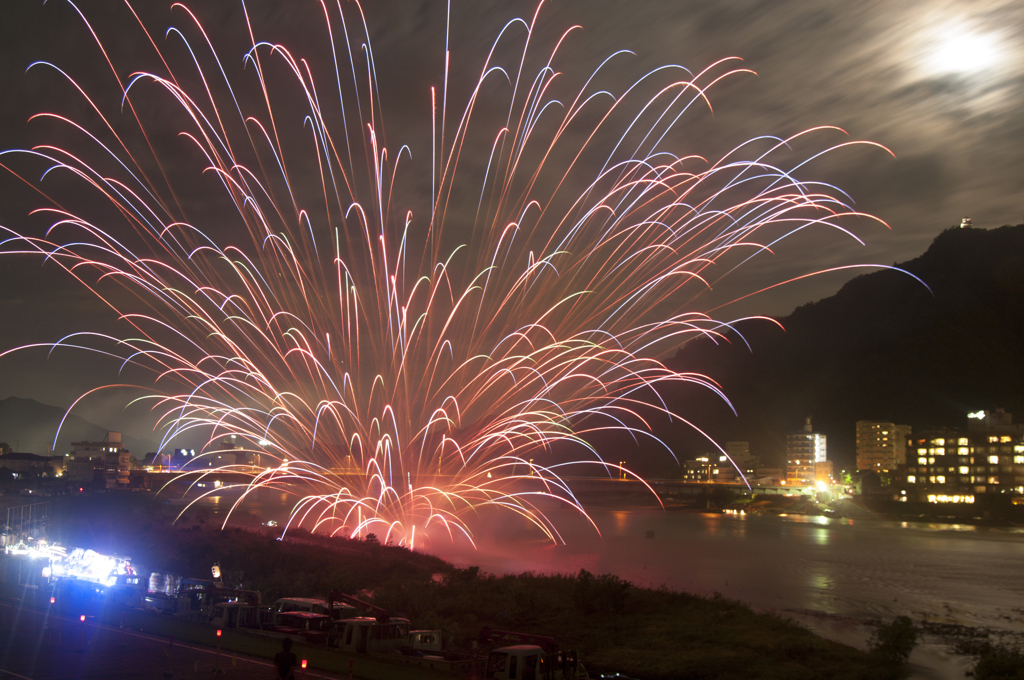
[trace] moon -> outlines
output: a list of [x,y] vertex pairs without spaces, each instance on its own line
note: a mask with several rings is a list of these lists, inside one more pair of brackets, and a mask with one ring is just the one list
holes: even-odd
[[1002,37],[993,31],[981,31],[965,22],[956,22],[944,25],[933,33],[923,56],[922,69],[934,76],[944,76],[953,75],[968,76],[985,74],[999,67],[1002,60]]

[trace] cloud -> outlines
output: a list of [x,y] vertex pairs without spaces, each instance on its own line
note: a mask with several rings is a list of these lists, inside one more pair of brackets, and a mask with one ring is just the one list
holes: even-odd
[[[677,63],[698,71],[722,57],[738,56],[759,75],[730,78],[709,91],[714,114],[699,106],[687,114],[670,139],[673,150],[716,158],[758,134],[786,136],[817,125],[841,125],[853,138],[878,141],[896,152],[895,162],[882,152],[843,151],[808,170],[850,192],[860,209],[876,213],[894,226],[891,232],[864,222],[866,248],[841,240],[797,239],[722,283],[723,294],[739,294],[809,270],[863,261],[889,263],[918,255],[939,230],[970,213],[980,227],[1019,221],[1019,197],[1024,188],[1024,123],[1019,113],[1024,107],[1024,8],[1011,0],[984,0],[966,5],[948,0],[918,0],[899,4],[868,1],[737,0],[728,2],[685,0],[569,0],[546,3],[534,41],[541,64],[565,29],[580,23],[553,62],[567,93],[616,49],[632,50],[606,71],[600,85],[616,95],[657,65]],[[92,116],[82,98],[68,93],[54,72],[23,70],[34,59],[48,58],[61,64],[96,88],[121,125],[130,122],[95,46],[68,4],[17,2],[0,27],[0,89],[7,96],[0,110],[0,149],[32,145],[52,134],[81,141],[79,133],[25,120],[35,111],[53,109],[75,118]],[[411,148],[409,201],[422,220],[424,196],[431,185],[431,86],[436,87],[438,107],[444,82],[445,15],[443,2],[389,0],[365,4],[388,142],[393,154],[406,142]],[[68,331],[108,321],[99,303],[60,279],[19,267],[0,272],[0,309],[19,322],[4,330],[2,349],[30,338],[56,338]],[[453,2],[446,141],[501,27],[518,15],[531,19],[533,4],[491,1]],[[310,62],[323,96],[333,96],[326,39],[308,23],[320,21],[318,3],[246,2],[258,39],[279,41]],[[933,28],[952,18],[999,35],[1005,59],[973,77],[926,69]],[[169,96],[152,86],[140,86],[140,116],[152,126],[152,143],[165,154],[159,170],[151,159],[141,161],[154,177],[194,176],[198,157],[182,152],[181,122],[170,114]],[[254,69],[241,69],[245,35],[240,3],[196,3],[195,11],[203,15],[226,70],[251,82]],[[140,32],[124,30],[100,3],[82,3],[100,33],[114,36],[112,58],[124,77],[136,70],[161,68]],[[208,229],[232,230],[232,207],[207,201],[215,178],[206,176],[175,197],[183,215]],[[7,175],[0,180],[0,224],[18,229],[30,221],[25,214],[40,201]],[[181,58],[189,57],[175,35],[163,36],[168,20],[187,25],[185,13],[158,2],[139,4],[158,44]],[[767,311],[784,313],[801,303],[827,295],[842,283],[841,277],[826,277],[822,282],[793,287],[775,297]],[[298,112],[281,110],[280,134],[302,141],[310,135]],[[497,62],[513,69],[518,62],[509,58],[526,38],[518,24],[506,34]],[[459,194],[453,220],[472,221],[476,189]],[[510,86],[499,71],[487,83],[488,104],[508,96]],[[482,178],[487,157],[475,147],[465,159]],[[354,144],[365,136],[365,122],[348,121]],[[179,71],[194,86],[196,76],[185,67]],[[310,182],[298,175],[297,191]],[[491,140],[471,138],[482,147]]]

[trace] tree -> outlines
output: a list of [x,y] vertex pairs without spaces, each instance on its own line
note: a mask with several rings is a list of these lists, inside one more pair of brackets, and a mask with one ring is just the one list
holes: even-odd
[[908,659],[917,642],[917,632],[910,618],[906,616],[898,616],[891,623],[879,627],[873,634],[869,643],[869,649],[871,654],[890,662],[904,664]]

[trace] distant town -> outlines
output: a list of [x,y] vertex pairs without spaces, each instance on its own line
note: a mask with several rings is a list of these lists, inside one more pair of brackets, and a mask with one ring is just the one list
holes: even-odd
[[[713,485],[759,488],[768,493],[809,496],[839,490],[846,496],[867,496],[901,502],[940,504],[971,504],[988,499],[1009,497],[1014,504],[1024,504],[1024,425],[1014,424],[1012,415],[1001,409],[968,414],[968,428],[945,428],[914,433],[908,424],[863,420],[856,422],[856,470],[837,470],[829,458],[826,434],[816,433],[809,417],[801,431],[787,435],[785,467],[764,466],[745,441],[729,441],[724,444],[725,455],[700,455],[682,462],[680,481],[685,485]],[[68,454],[48,456],[12,451],[9,445],[0,441],[0,483],[6,491],[30,495],[122,489],[156,489],[163,485],[166,474],[192,471],[253,472],[281,463],[238,445],[232,437],[223,438],[216,449],[203,453],[181,448],[165,453],[149,453],[139,460],[128,451],[118,432],[108,432],[102,441],[73,442]],[[356,473],[354,468],[334,470],[339,473]]]
[[867,420],[856,422],[856,471],[836,470],[828,455],[826,435],[815,432],[810,418],[806,419],[803,431],[787,435],[785,468],[760,466],[757,456],[751,456],[747,442],[726,442],[724,447],[728,455],[704,456],[684,462],[683,479],[688,481],[730,484],[745,480],[753,486],[783,486],[808,493],[845,485],[852,494],[884,496],[899,502],[923,502],[933,504],[972,504],[986,497],[1011,496],[1016,505],[1024,494],[1024,425],[1014,424],[1012,414],[998,409],[968,414],[968,428],[945,428],[914,433],[909,425]]

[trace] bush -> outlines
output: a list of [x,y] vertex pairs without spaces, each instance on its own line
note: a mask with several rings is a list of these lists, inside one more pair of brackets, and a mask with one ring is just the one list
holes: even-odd
[[1018,649],[1000,645],[995,645],[983,652],[973,670],[974,680],[1024,680],[1024,654]]
[[869,645],[871,654],[889,662],[902,664],[907,661],[917,642],[917,632],[910,618],[905,616],[898,616],[891,623],[879,627],[872,635]]
[[605,574],[596,577],[585,569],[581,569],[576,579],[573,589],[573,600],[576,607],[586,613],[598,613],[607,614],[608,612],[619,613],[625,610],[629,590],[633,585],[629,582],[621,579],[615,575]]

